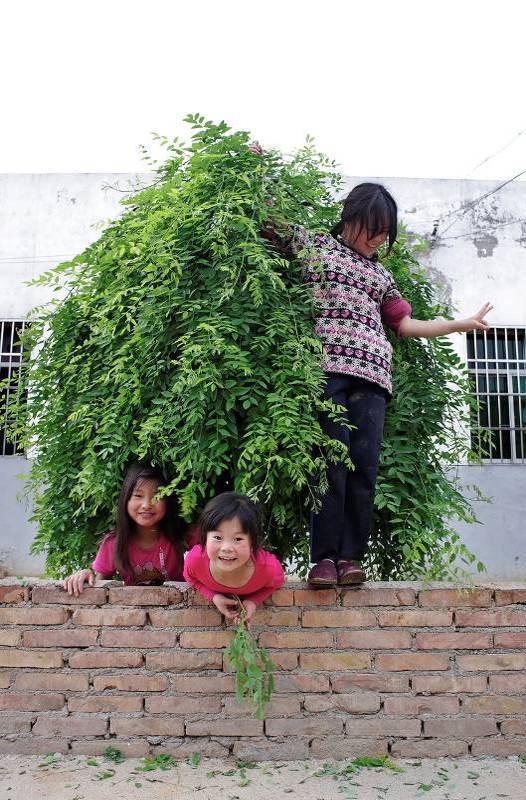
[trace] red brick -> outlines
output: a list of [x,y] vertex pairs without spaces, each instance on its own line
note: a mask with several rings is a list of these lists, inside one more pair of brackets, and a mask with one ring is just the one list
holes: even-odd
[[479,717],[473,718],[462,717],[460,718],[450,718],[428,719],[424,720],[424,736],[441,737],[445,738],[450,737],[464,739],[469,739],[479,736],[487,736],[497,734],[497,725],[495,719],[483,718]]
[[171,631],[165,631],[144,629],[142,630],[102,630],[101,635],[101,645],[104,647],[114,647],[119,648],[124,647],[140,649],[172,647],[176,646],[177,634]]
[[365,756],[374,757],[388,756],[388,739],[337,737],[332,737],[316,738],[311,741],[309,753],[310,757],[316,759],[352,759]]
[[267,736],[302,736],[337,735],[343,733],[343,719],[336,716],[325,716],[315,715],[309,717],[266,719],[265,724],[265,728]]
[[184,648],[222,648],[227,647],[234,635],[233,631],[187,631],[180,634],[180,646]]
[[309,758],[309,744],[307,740],[290,739],[276,742],[272,741],[249,739],[247,741],[239,740],[234,742],[233,751],[233,755],[237,758],[248,761],[285,760],[305,760]]
[[303,627],[339,627],[344,628],[353,627],[376,627],[376,615],[370,611],[362,609],[328,609],[326,610],[312,610],[304,611],[302,617],[302,623]]
[[416,675],[412,677],[412,688],[414,692],[434,694],[449,693],[457,694],[466,693],[481,693],[485,691],[487,687],[487,679],[485,675],[477,676],[435,675]]
[[299,663],[299,655],[300,654],[288,651],[283,651],[269,650],[268,654],[272,662],[281,670],[292,670],[297,668]]
[[330,690],[329,679],[326,675],[314,674],[291,673],[286,675],[282,674],[276,676],[276,692],[327,692]]
[[379,671],[404,671],[409,670],[414,671],[427,670],[431,671],[446,670],[449,668],[449,657],[445,654],[410,653],[390,654],[383,653],[376,656],[376,666]]
[[153,627],[158,628],[165,628],[163,627],[176,628],[209,627],[221,625],[221,616],[217,610],[206,608],[183,608],[166,610],[162,609],[154,609],[148,610],[148,616]]
[[346,693],[352,691],[360,690],[384,692],[409,692],[409,677],[404,675],[394,674],[383,675],[369,674],[349,674],[345,675],[331,676],[331,683],[333,691],[339,693]]
[[474,739],[471,750],[472,756],[484,756],[489,755],[502,756],[519,755],[524,753],[524,741],[521,739],[506,739],[502,737],[494,737],[496,738],[478,739]]
[[520,632],[496,633],[494,635],[494,647],[499,648],[511,648],[513,649],[526,648],[526,631],[522,631]]
[[494,627],[517,627],[526,626],[526,609],[503,608],[483,611],[470,611],[458,610],[455,615],[456,623],[459,627],[481,627],[485,628]]
[[102,587],[85,588],[81,594],[77,597],[68,594],[63,588],[52,586],[41,586],[39,587],[33,587],[31,597],[33,604],[58,604],[70,606],[85,605],[104,605],[106,602],[106,589]]
[[421,609],[405,609],[401,610],[394,610],[378,611],[379,625],[382,627],[451,627],[453,619],[453,613],[450,611],[429,611]]
[[483,633],[463,633],[453,632],[451,633],[417,633],[416,638],[416,646],[420,649],[431,649],[464,650],[468,649],[483,650],[492,648],[492,635]]
[[93,626],[117,626],[121,627],[132,626],[144,626],[146,621],[146,611],[142,609],[134,609],[114,608],[92,609],[81,608],[74,611],[73,616],[73,622],[78,625]]
[[68,709],[70,712],[93,713],[111,713],[116,712],[129,713],[140,712],[143,708],[143,701],[142,697],[133,696],[111,695],[92,695],[84,697],[70,697],[68,700]]
[[453,608],[474,607],[487,607],[491,606],[492,600],[492,590],[485,588],[475,588],[466,587],[459,589],[448,589],[444,588],[424,590],[419,591],[419,605],[423,607]]
[[526,696],[485,695],[478,697],[471,697],[463,699],[463,712],[470,714],[478,714],[517,715],[526,713]]
[[175,650],[171,652],[149,653],[146,656],[146,668],[151,670],[181,672],[188,672],[222,668],[222,653],[220,650],[198,651],[194,652],[179,650]]
[[380,695],[375,693],[365,692],[355,692],[351,694],[306,695],[304,699],[304,707],[307,712],[323,712],[332,710],[343,711],[347,713],[362,714],[374,713],[380,711]]
[[316,633],[301,631],[286,631],[282,632],[264,632],[259,635],[259,643],[261,647],[287,648],[298,650],[304,648],[332,648],[334,645],[334,637],[332,632],[316,632]]
[[443,738],[445,739],[423,739],[395,741],[391,746],[391,753],[394,758],[424,758],[457,757],[468,755],[468,743],[464,741]]
[[74,692],[81,692],[88,691],[89,687],[88,675],[56,673],[39,673],[18,673],[15,680],[14,689],[19,690]]
[[107,731],[107,720],[98,717],[88,716],[47,716],[38,718],[33,728],[34,735],[39,735],[52,737],[57,736],[92,736],[104,735]]
[[458,697],[448,696],[435,696],[431,697],[392,697],[384,699],[384,714],[393,715],[418,716],[425,714],[446,715],[458,714],[460,706]]
[[335,589],[294,589],[294,606],[333,606],[337,604],[337,594]]
[[509,654],[493,654],[475,655],[457,656],[457,662],[461,670],[470,671],[488,671],[511,670],[522,670],[526,669],[526,654]]
[[54,608],[17,607],[13,608],[0,608],[0,624],[37,625],[60,625],[68,621],[69,617],[69,613],[67,609],[63,608]]
[[301,669],[339,671],[345,671],[351,669],[368,669],[371,665],[371,659],[368,653],[355,652],[333,651],[335,652],[321,653],[314,652],[308,653],[300,653],[300,665]]
[[[275,695],[265,709],[265,718],[274,717],[293,717],[301,714],[301,705],[299,696]],[[253,716],[254,712],[252,705],[249,703],[238,703],[233,695],[224,698],[223,706],[224,704],[223,712],[226,717]]]
[[143,666],[144,656],[140,653],[127,651],[110,651],[94,650],[74,653],[69,656],[69,666],[72,668],[91,668],[95,669],[102,668],[137,668]]
[[111,588],[109,591],[109,603],[126,606],[163,606],[176,605],[182,602],[183,598],[181,591],[174,587],[170,586],[127,586],[123,587]]
[[497,589],[495,592],[495,605],[500,606],[505,605],[522,604],[526,604],[526,588],[522,587],[521,588],[509,589]]
[[29,597],[29,592],[27,587],[15,586],[0,586],[0,603],[12,603],[14,604],[27,601]]
[[221,711],[221,698],[218,696],[196,698],[182,696],[164,695],[162,696],[153,696],[145,698],[145,709],[147,713],[160,714],[174,714],[178,715],[193,714],[219,714]]
[[235,685],[234,676],[221,674],[220,675],[202,676],[176,676],[172,678],[172,688],[176,693],[209,694],[222,694],[226,692],[234,691]]
[[184,720],[171,717],[157,717],[153,718],[141,717],[135,717],[125,718],[113,717],[110,721],[110,732],[114,734],[128,736],[184,736]]
[[347,719],[345,725],[346,735],[353,737],[367,737],[398,736],[407,737],[420,735],[421,723],[420,719],[405,719],[391,718],[383,715],[379,715],[373,718],[357,719]]
[[257,613],[252,622],[252,626],[258,628],[263,626],[278,627],[294,627],[300,625],[300,608],[281,608],[263,607],[258,609]]
[[356,589],[342,590],[342,602],[343,606],[364,606],[368,607],[381,606],[411,606],[416,604],[416,593],[414,589],[408,588],[386,588],[366,585]]
[[502,720],[500,728],[503,735],[515,736],[517,735],[522,736],[526,736],[526,719],[513,719],[511,720]]
[[25,631],[23,637],[24,646],[29,647],[60,647],[69,648],[94,646],[97,642],[98,631],[68,628],[54,630],[46,629]]
[[269,599],[265,602],[270,605],[277,606],[290,606],[294,605],[294,593],[292,589],[288,589],[280,589],[274,592]]
[[17,646],[20,642],[21,634],[19,630],[15,629],[0,629],[0,646],[10,646],[8,647]]
[[0,672],[0,689],[2,689],[9,688],[11,684],[12,680],[12,676],[10,672]]
[[49,668],[60,668],[63,664],[62,654],[57,652],[23,651],[18,650],[0,650],[0,666],[5,667],[29,667],[46,669]]
[[205,720],[186,722],[186,736],[261,736],[263,733],[263,722],[257,719],[243,718],[226,718],[228,719]]
[[[111,738],[111,747],[121,751],[125,758],[138,757],[146,756],[150,754],[150,745],[146,739],[142,740],[137,739],[131,740],[121,740]],[[71,755],[81,755],[96,756],[103,755],[108,747],[109,743],[108,739],[90,740],[84,740],[75,740],[71,742]]]
[[45,694],[23,693],[13,693],[0,694],[0,710],[40,711],[45,711],[60,710],[64,707],[65,699],[63,695],[54,693]]
[[[0,740],[0,754],[23,754],[27,755],[44,754],[49,754],[50,750],[50,742],[49,738],[42,738],[34,736],[20,736],[10,740]],[[67,753],[69,748],[67,739],[62,740],[55,738],[53,741],[53,752]]]
[[114,689],[129,692],[154,692],[165,691],[168,687],[169,683],[167,677],[162,675],[144,675],[133,673],[127,673],[115,675],[98,675],[93,678],[94,691],[101,691]]
[[31,729],[31,723],[33,718],[33,714],[3,714],[0,718],[0,724],[3,737],[10,734],[25,733],[29,733]]
[[[167,740],[161,745],[151,747],[151,754],[154,756],[161,754],[168,754],[179,760],[190,758],[196,751],[195,741],[190,738],[183,739]],[[220,758],[224,762],[230,755],[228,746],[217,741],[211,741],[201,740],[199,744],[199,754],[204,758]],[[248,738],[248,742],[253,741]]]
[[347,648],[368,649],[372,650],[381,649],[399,649],[410,648],[412,644],[412,637],[410,633],[406,631],[384,631],[376,629],[375,630],[357,631],[345,631],[337,634],[336,639],[336,647],[343,648]]
[[519,674],[515,673],[510,675],[504,674],[491,675],[489,678],[490,691],[508,693],[526,692],[526,674]]

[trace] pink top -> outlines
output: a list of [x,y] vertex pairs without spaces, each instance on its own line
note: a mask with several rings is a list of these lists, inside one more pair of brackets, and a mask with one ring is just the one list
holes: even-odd
[[382,307],[381,310],[382,321],[387,325],[399,336],[399,326],[402,319],[406,316],[411,316],[412,308],[408,301],[403,298],[394,298],[385,302]]
[[210,572],[210,562],[205,548],[200,545],[196,545],[187,553],[184,565],[184,578],[192,587],[206,598],[212,600],[215,594],[219,593],[227,595],[235,594],[249,599],[258,605],[284,584],[284,570],[278,559],[272,554],[260,548],[253,557],[255,568],[253,575],[247,583],[238,587],[226,586],[216,581]]
[[[158,541],[152,548],[145,550],[138,547],[132,540],[129,544],[128,553],[132,571],[121,576],[126,585],[161,583],[168,580],[177,581],[183,581],[182,565],[176,550],[173,545],[162,533]],[[92,566],[93,571],[100,573],[106,578],[111,578],[115,573],[114,554],[116,543],[116,537],[114,533],[109,533],[104,537]]]

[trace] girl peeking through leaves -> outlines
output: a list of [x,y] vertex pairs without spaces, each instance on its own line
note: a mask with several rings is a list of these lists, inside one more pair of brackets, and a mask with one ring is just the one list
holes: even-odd
[[127,585],[157,585],[167,581],[183,581],[183,555],[186,547],[183,521],[179,518],[176,510],[175,499],[171,496],[161,499],[155,498],[160,487],[167,485],[167,480],[160,469],[135,463],[128,470],[124,479],[117,504],[117,517],[115,529],[104,536],[91,569],[81,569],[64,580],[64,588],[69,594],[80,595],[85,583],[93,587],[95,579],[110,579],[117,573]]
[[259,508],[250,498],[235,492],[225,492],[215,497],[206,505],[199,522],[200,540],[187,554],[184,566],[184,579],[198,592],[213,603],[224,616],[237,622],[242,610],[239,605],[241,601],[248,623],[253,616],[257,607],[284,583],[284,569],[275,556],[261,548],[262,522]]
[[[361,564],[367,549],[373,510],[375,488],[386,406],[392,392],[391,371],[392,348],[384,326],[391,328],[398,337],[433,337],[474,330],[487,330],[485,317],[493,308],[488,302],[471,318],[456,320],[413,320],[411,306],[401,295],[390,272],[382,266],[377,251],[385,245],[387,255],[397,239],[397,204],[385,187],[375,183],[363,183],[353,188],[344,201],[340,220],[330,232],[311,232],[284,220],[273,219],[272,210],[262,233],[282,252],[302,262],[306,281],[312,286],[316,304],[315,329],[323,347],[322,366],[326,376],[323,398],[344,408],[344,420],[340,423],[324,412],[320,416],[321,427],[328,436],[343,443],[354,466],[352,471],[343,463],[328,462],[328,490],[322,498],[320,510],[311,517],[311,569],[308,580],[313,585],[324,586],[361,583],[367,578]],[[249,147],[254,154],[264,154],[257,142]]]

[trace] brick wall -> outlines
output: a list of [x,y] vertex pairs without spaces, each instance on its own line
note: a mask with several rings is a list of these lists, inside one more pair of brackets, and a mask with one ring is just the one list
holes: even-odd
[[397,756],[509,755],[526,751],[526,585],[466,587],[411,584],[369,584],[357,590],[310,590],[297,583],[282,589],[257,614],[254,632],[278,666],[277,689],[264,722],[256,720],[249,709],[235,703],[232,678],[222,652],[231,635],[218,613],[182,584],[127,589],[111,581],[86,591],[79,599],[69,597],[54,583],[0,580],[0,753],[30,753],[65,752],[99,754],[110,744],[129,755],[169,753],[182,758],[196,751],[215,757],[233,753],[242,758],[338,758],[387,753]]

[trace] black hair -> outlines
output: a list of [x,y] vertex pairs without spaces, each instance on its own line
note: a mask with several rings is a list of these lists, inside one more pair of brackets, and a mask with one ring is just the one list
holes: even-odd
[[[116,570],[120,575],[130,570],[130,565],[128,551],[129,543],[133,538],[135,531],[135,524],[128,514],[127,507],[128,502],[136,486],[143,481],[155,481],[159,487],[166,486],[169,482],[163,471],[159,468],[139,463],[134,463],[128,469],[124,478],[117,504],[117,519],[114,533],[116,540],[114,559]],[[177,512],[177,504],[174,495],[164,497],[166,504],[166,512],[159,525],[166,537],[174,546],[182,561],[184,549],[184,524]]]
[[218,495],[208,502],[201,515],[199,522],[200,540],[201,546],[205,547],[208,532],[216,529],[224,521],[237,518],[243,531],[249,538],[252,551],[256,552],[260,545],[262,534],[262,516],[259,506],[247,496],[232,491],[228,491]]
[[374,238],[387,228],[388,234],[388,253],[392,248],[397,237],[397,205],[393,197],[383,185],[374,183],[363,183],[354,187],[345,200],[340,220],[330,233],[336,238],[341,235],[345,225],[349,223],[354,227],[358,236],[362,229],[366,228],[369,238]]

